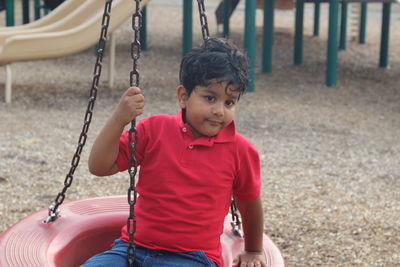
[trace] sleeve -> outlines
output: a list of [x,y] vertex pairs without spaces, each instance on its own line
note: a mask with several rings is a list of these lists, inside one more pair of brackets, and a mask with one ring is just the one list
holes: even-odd
[[[117,159],[117,163],[119,171],[124,171],[128,169],[128,164],[130,156],[129,134],[129,130],[125,130],[121,135],[119,141],[119,151]],[[142,121],[137,125],[137,129],[138,139],[136,146],[135,156],[138,162],[138,166],[143,160],[144,154],[144,150],[146,146],[146,141],[145,120]],[[132,136],[132,140],[134,140],[134,136]]]
[[239,142],[242,144],[238,146],[237,156],[238,158],[238,170],[237,175],[234,182],[233,189],[233,194],[236,199],[247,202],[252,201],[256,199],[260,196],[261,192],[261,180],[260,161],[259,154],[256,148],[249,142],[246,140],[243,142]]

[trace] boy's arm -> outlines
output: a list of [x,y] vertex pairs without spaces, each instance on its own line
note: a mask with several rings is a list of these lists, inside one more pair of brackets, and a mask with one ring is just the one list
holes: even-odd
[[262,199],[258,198],[254,201],[246,202],[236,200],[236,204],[240,212],[242,218],[242,222],[244,234],[245,244],[245,251],[238,256],[238,257],[234,259],[233,266],[259,266],[266,267],[267,265],[265,256],[263,250],[263,231],[264,226],[263,215],[263,210],[261,200]]
[[144,103],[144,98],[140,91],[140,89],[136,87],[131,87],[124,93],[115,109],[98,136],[97,137],[92,147],[89,158],[89,171],[93,174],[99,176],[105,176],[114,174],[118,172],[117,159],[119,151],[119,139],[126,125],[135,118],[143,113]]

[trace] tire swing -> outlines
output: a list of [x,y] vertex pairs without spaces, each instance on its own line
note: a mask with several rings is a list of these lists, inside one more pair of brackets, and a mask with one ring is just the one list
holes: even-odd
[[[64,181],[64,186],[55,199],[55,203],[47,209],[43,209],[19,221],[0,235],[0,266],[5,267],[72,267],[79,266],[92,256],[108,249],[114,240],[119,237],[121,227],[126,223],[130,238],[128,251],[135,251],[133,240],[136,224],[134,213],[134,206],[137,195],[135,185],[135,177],[137,169],[134,154],[136,140],[132,140],[132,135],[136,130],[135,121],[131,122],[130,136],[131,154],[128,171],[130,176],[130,186],[128,190],[128,203],[126,196],[120,196],[102,197],[73,201],[63,204],[63,209],[60,214],[59,208],[65,198],[65,194],[72,183],[74,173],[79,163],[81,153],[86,142],[88,131],[97,94],[102,62],[110,16],[112,0],[105,0],[105,4],[93,80],[87,109],[85,114],[83,127],[79,139],[77,148],[72,160],[70,169]],[[230,266],[235,256],[243,250],[244,242],[240,232],[240,221],[234,202],[232,202],[232,223],[229,215],[225,218],[224,229],[221,239],[224,267]],[[137,62],[140,56],[140,42],[138,41],[142,18],[140,10],[140,0],[135,0],[136,4],[135,12],[132,17],[132,26],[135,38],[131,45],[131,56],[133,60],[133,69],[130,74],[130,86],[139,86],[139,74],[137,70]],[[279,250],[273,242],[264,233],[264,251],[269,266],[280,267],[284,266],[283,258]],[[198,1],[202,31],[204,39],[208,38],[208,29],[203,0]],[[128,256],[129,265],[133,266],[134,256]],[[129,216],[127,220],[127,210],[129,210]]]

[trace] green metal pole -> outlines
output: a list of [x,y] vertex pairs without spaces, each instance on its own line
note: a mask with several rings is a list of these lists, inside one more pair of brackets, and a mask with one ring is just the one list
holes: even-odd
[[41,4],[40,0],[34,0],[34,19],[36,20],[40,19],[41,15],[40,11],[41,9]]
[[319,36],[320,22],[320,2],[316,2],[314,5],[314,23],[313,32],[313,36]]
[[264,0],[263,5],[264,14],[263,21],[263,54],[262,71],[265,73],[272,73],[272,55],[274,36],[274,14],[275,0]]
[[192,4],[192,0],[183,0],[183,13],[184,11],[183,18],[183,38],[182,42],[183,44],[182,51],[183,55],[186,55],[192,47],[192,11],[193,7]]
[[29,13],[30,13],[29,10],[29,0],[22,0],[22,6],[23,16],[22,23],[25,24],[29,23],[30,22]]
[[15,25],[14,12],[14,1],[12,0],[6,0],[6,26],[13,26]]
[[340,50],[344,50],[346,49],[347,33],[347,25],[348,7],[348,3],[346,2],[342,2],[341,5],[341,24],[340,35],[339,48]]
[[44,11],[44,16],[48,15],[50,13],[50,9],[45,6],[43,7]]
[[141,12],[142,14],[142,26],[140,32],[140,36],[141,50],[145,50],[144,51],[148,49],[147,40],[147,6],[144,6]]
[[256,26],[255,28],[256,22],[256,0],[246,0],[245,5],[245,27],[244,46],[247,52],[248,59],[249,63],[249,71],[250,83],[248,89],[249,92],[255,92],[255,68],[256,46]]
[[297,0],[296,3],[295,27],[295,35],[294,56],[294,65],[298,65],[302,64],[303,52],[303,35],[304,15],[304,0]]
[[389,43],[390,23],[391,3],[390,2],[386,3],[383,3],[382,18],[381,40],[381,41],[379,67],[384,68],[388,67],[388,57]]
[[339,4],[339,0],[330,0],[329,7],[329,16],[328,43],[327,56],[326,81],[326,85],[329,87],[335,86],[337,78],[337,65],[338,43],[338,22]]
[[228,37],[229,37],[230,32],[229,23],[230,25],[229,19],[230,21],[230,15],[229,17],[230,12],[229,12],[231,8],[231,0],[223,0],[223,15],[224,13],[223,20],[223,36],[227,38]]
[[361,44],[365,44],[366,42],[366,30],[367,12],[367,3],[361,3],[360,21],[359,36],[359,43]]

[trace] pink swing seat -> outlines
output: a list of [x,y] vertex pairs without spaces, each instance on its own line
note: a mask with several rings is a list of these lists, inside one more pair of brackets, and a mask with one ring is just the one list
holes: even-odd
[[[41,210],[23,219],[4,232],[0,236],[0,266],[5,267],[74,267],[80,265],[92,256],[106,250],[110,249],[112,243],[120,234],[120,228],[126,223],[128,204],[125,196],[112,196],[108,197],[93,198],[69,202],[61,206],[61,215],[55,222],[47,224],[43,222],[48,213],[47,209]],[[243,239],[234,235],[231,230],[229,215],[225,219],[225,229],[221,239],[223,250],[223,257],[224,267],[230,266],[233,259],[243,248]],[[264,234],[264,250],[269,266],[284,267],[284,260],[279,250],[268,237]]]

